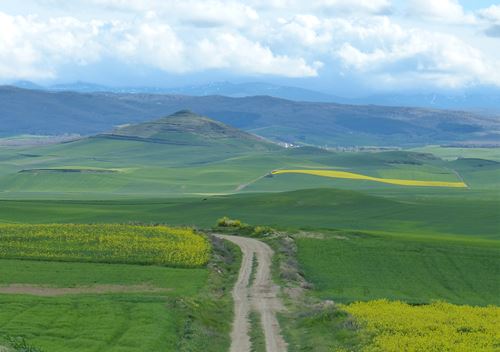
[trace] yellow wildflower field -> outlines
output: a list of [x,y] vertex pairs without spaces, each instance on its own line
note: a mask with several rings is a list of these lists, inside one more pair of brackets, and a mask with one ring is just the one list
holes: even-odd
[[467,188],[467,184],[463,182],[430,181],[401,179],[383,178],[375,177],[354,173],[342,171],[328,170],[294,169],[296,170],[276,170],[272,172],[273,175],[286,174],[304,174],[325,177],[345,179],[366,180],[390,184],[396,185],[407,186],[439,187]]
[[159,265],[187,267],[197,267],[205,265],[209,260],[211,248],[207,239],[188,228],[172,228],[164,226],[144,226],[107,224],[91,225],[60,224],[40,225],[11,225],[0,224],[0,258],[33,259],[40,260],[73,261],[116,263],[154,264]]
[[486,352],[497,351],[500,347],[500,332],[498,328],[500,320],[500,307],[495,306],[483,307],[460,306],[442,302],[438,302],[427,305],[414,306],[398,301],[379,300],[367,302],[358,302],[343,307],[353,315],[371,337],[371,342],[361,351],[366,352],[376,352],[380,351],[389,352],[429,352],[434,351],[463,352]]

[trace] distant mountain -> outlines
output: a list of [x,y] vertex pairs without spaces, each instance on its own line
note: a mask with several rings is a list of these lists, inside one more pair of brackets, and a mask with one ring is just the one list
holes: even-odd
[[243,97],[261,95],[266,95],[286,99],[298,101],[327,102],[340,102],[346,99],[311,90],[295,87],[277,85],[259,82],[243,83],[235,84],[228,82],[217,82],[201,85],[195,85],[171,88],[151,87],[113,87],[84,82],[78,82],[66,84],[60,84],[44,87],[28,81],[19,81],[11,84],[18,88],[54,91],[68,91],[86,93],[104,92],[115,93],[154,94],[173,94],[198,96],[221,95],[231,97]]
[[437,93],[408,95],[400,94],[395,94],[375,95],[364,98],[356,99],[351,100],[351,103],[360,104],[373,104],[389,106],[403,106],[462,110],[471,110],[487,112],[500,112],[500,90],[493,89],[483,92],[474,92],[458,94],[435,94]]
[[253,83],[245,83],[235,84],[227,82],[217,82],[204,85],[196,85],[170,89],[166,91],[167,93],[197,96],[202,96],[219,95],[231,97],[240,97],[259,96],[263,95],[297,101],[322,102],[337,102],[344,99],[312,90],[295,87],[274,85],[272,84],[255,82]]
[[200,85],[194,85],[170,88],[156,87],[113,87],[85,82],[79,82],[46,86],[41,86],[29,81],[18,81],[11,84],[17,88],[56,91],[68,91],[86,93],[106,92],[113,93],[158,94],[172,94],[196,96],[202,96],[219,95],[231,97],[268,96],[290,100],[309,102],[325,102],[356,105],[370,105],[418,107],[438,109],[467,110],[489,113],[500,113],[500,89],[494,87],[479,89],[471,89],[460,93],[446,94],[442,93],[410,94],[401,94],[393,93],[369,95],[365,97],[353,98],[342,97],[313,90],[296,87],[278,85],[261,82],[236,83],[226,82],[216,82]]
[[188,109],[229,125],[275,141],[290,143],[326,146],[378,145],[393,146],[410,146],[430,144],[449,144],[459,142],[498,142],[500,134],[500,120],[496,117],[467,112],[417,108],[346,105],[330,103],[297,102],[265,96],[234,98],[219,96],[203,96],[199,97],[172,95],[56,92],[30,90],[0,86],[0,135],[33,134],[53,134],[76,133],[88,135],[110,131],[118,125],[148,121],[184,109]]

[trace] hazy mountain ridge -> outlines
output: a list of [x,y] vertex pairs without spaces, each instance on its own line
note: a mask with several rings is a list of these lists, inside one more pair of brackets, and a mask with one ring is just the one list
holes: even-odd
[[353,98],[339,96],[316,90],[290,86],[285,86],[263,82],[248,82],[242,83],[218,82],[196,85],[189,85],[169,88],[163,87],[113,87],[85,82],[79,82],[42,86],[29,81],[18,81],[11,85],[21,88],[54,91],[71,91],[85,93],[107,92],[112,93],[157,94],[171,94],[199,96],[221,95],[231,97],[244,97],[264,95],[297,101],[340,103],[338,104],[399,106],[478,111],[490,113],[500,113],[500,89],[492,87],[486,88],[473,88],[460,92],[441,93],[437,92],[419,93],[382,93]]
[[152,120],[184,109],[188,109],[234,127],[239,128],[270,139],[283,142],[320,145],[413,145],[475,141],[489,142],[497,140],[500,129],[500,120],[495,117],[468,112],[402,107],[390,107],[367,105],[362,106],[327,103],[298,102],[266,96],[235,98],[220,96],[203,96],[199,97],[176,95],[52,92],[6,87],[0,87],[0,116],[2,120],[0,135],[77,133],[88,135],[111,131],[115,126]]

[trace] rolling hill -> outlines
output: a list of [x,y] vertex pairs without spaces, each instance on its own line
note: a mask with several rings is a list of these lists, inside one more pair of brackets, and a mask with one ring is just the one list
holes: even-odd
[[461,142],[497,142],[500,129],[500,122],[498,118],[466,112],[366,105],[345,105],[329,103],[298,102],[264,96],[234,98],[219,96],[195,96],[135,94],[52,92],[5,87],[0,87],[0,136],[28,134],[58,135],[68,133],[91,135],[108,131],[119,125],[148,121],[158,116],[164,116],[183,109],[189,109],[234,127],[277,141],[298,144],[337,146],[369,145],[416,146],[430,144],[447,144]]
[[246,149],[257,150],[278,149],[278,146],[261,138],[224,124],[196,114],[188,110],[181,110],[169,116],[155,120],[138,124],[124,125],[107,134],[102,134],[97,137],[102,138],[132,140],[153,143],[179,145],[208,147],[216,145],[230,147],[231,151]]

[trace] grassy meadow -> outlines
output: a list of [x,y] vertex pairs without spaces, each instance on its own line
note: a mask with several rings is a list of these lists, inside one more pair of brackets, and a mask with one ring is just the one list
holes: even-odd
[[324,299],[329,299],[341,302],[351,302],[381,299],[400,300],[415,304],[429,303],[435,300],[444,300],[457,304],[481,305],[500,304],[499,288],[497,280],[500,266],[500,246],[497,241],[464,238],[420,237],[400,235],[369,234],[357,232],[340,232],[324,234],[322,238],[302,237],[297,238],[298,259],[302,263],[305,275],[315,286],[315,294]]

